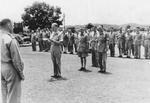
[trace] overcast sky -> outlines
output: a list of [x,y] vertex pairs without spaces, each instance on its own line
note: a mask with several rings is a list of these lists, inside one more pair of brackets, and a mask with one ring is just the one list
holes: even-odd
[[150,24],[150,0],[0,0],[0,20],[4,18],[9,18],[13,20],[14,21],[21,21],[21,14],[25,13],[24,12],[24,8],[31,5],[35,1],[44,1],[50,5],[59,6],[62,8],[62,13],[63,11],[66,15],[66,24],[69,25],[82,24],[93,23],[97,23],[116,24],[134,23],[145,24]]

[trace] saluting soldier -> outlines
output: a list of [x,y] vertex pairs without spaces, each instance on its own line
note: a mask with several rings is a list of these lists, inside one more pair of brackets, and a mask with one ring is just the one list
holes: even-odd
[[1,80],[2,102],[5,103],[21,103],[21,80],[24,80],[23,69],[24,69],[24,65],[22,60],[20,54],[17,41],[16,41],[14,36],[12,34],[13,30],[13,26],[11,20],[9,19],[5,19],[1,21],[0,26],[2,30],[1,35],[1,69]]
[[141,28],[137,27],[136,34],[134,38],[134,58],[136,59],[140,59],[141,57],[141,47],[142,39],[142,35],[140,34],[140,30],[139,29]]
[[58,33],[58,24],[54,23],[52,25],[52,33],[50,38],[51,44],[51,58],[53,63],[54,69],[54,75],[51,77],[58,78],[62,78],[61,75],[61,57],[62,51],[61,46],[63,42],[63,35]]
[[108,35],[106,34],[104,34],[103,30],[100,28],[98,28],[99,34],[97,41],[98,39],[98,45],[97,49],[98,55],[98,60],[100,68],[100,71],[97,72],[102,72],[102,73],[106,72],[106,61],[107,57],[108,45]]
[[113,57],[115,56],[115,34],[113,30],[113,29],[112,27],[110,32],[109,39],[109,46],[110,52],[110,56]]
[[143,45],[144,43],[145,55],[145,59],[150,59],[150,28],[148,28],[147,31],[146,35],[144,36],[143,43],[144,41]]

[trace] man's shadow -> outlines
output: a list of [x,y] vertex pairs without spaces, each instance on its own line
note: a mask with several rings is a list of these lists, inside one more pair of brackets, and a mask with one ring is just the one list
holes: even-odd
[[110,72],[98,72],[101,74],[108,75],[112,75],[112,73]]
[[62,81],[64,81],[69,80],[65,77],[59,78],[55,78],[51,77],[48,81],[49,82]]

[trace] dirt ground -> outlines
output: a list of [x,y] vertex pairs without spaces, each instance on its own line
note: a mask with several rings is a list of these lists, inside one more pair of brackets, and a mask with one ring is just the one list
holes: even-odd
[[98,73],[99,68],[91,67],[91,55],[88,56],[87,61],[87,68],[93,72],[87,73],[77,71],[80,67],[80,61],[77,55],[63,54],[62,57],[62,75],[68,79],[65,80],[50,82],[50,76],[53,75],[53,67],[51,59],[50,53],[44,52],[32,52],[30,47],[21,47],[21,54],[23,58],[25,65],[25,71],[24,69],[25,77],[25,81],[22,82],[22,103],[150,103],[150,60],[140,59],[141,60],[113,57],[108,57],[107,68],[107,74]]

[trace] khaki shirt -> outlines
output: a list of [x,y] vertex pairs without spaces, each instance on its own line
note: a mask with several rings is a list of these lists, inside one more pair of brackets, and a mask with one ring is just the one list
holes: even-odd
[[17,42],[15,38],[12,34],[8,33],[9,32],[2,31],[1,33],[0,31],[1,39],[1,63],[12,63],[15,68],[17,71],[17,72],[22,73],[24,68],[24,65],[21,58],[19,50],[18,46],[19,47]]
[[108,47],[107,49],[108,43],[108,35],[106,34],[102,34],[104,35],[99,35],[98,40],[98,44],[97,51],[100,52],[107,52]]

